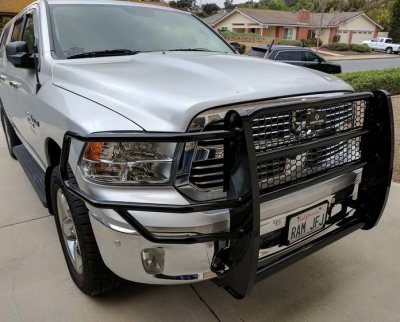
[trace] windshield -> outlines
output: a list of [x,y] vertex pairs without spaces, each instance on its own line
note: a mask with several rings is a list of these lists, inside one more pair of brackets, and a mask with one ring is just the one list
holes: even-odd
[[56,4],[50,6],[55,53],[58,58],[65,59],[72,56],[81,57],[96,57],[92,55],[85,56],[81,54],[98,52],[100,57],[112,51],[112,55],[152,51],[183,50],[210,51],[228,53],[233,53],[232,49],[199,20],[189,14],[156,8],[127,5]]

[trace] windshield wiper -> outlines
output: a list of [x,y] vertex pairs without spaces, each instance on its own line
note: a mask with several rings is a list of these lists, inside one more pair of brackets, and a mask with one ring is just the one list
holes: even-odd
[[225,52],[219,51],[215,51],[204,48],[185,48],[181,49],[176,49],[164,50],[167,51],[186,51],[203,52],[212,52],[227,53]]
[[134,55],[140,53],[140,51],[136,51],[127,49],[118,49],[114,50],[94,51],[72,55],[67,57],[67,59],[68,59],[88,58],[93,57],[100,57],[115,56]]

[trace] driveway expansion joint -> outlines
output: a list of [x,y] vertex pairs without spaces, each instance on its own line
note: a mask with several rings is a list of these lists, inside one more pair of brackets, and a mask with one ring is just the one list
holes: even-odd
[[13,226],[26,223],[38,220],[49,217],[52,217],[52,215],[47,215],[45,216],[39,217],[31,219],[30,219],[23,221],[15,223],[5,225],[1,226],[0,225],[0,229],[5,228],[12,226]]
[[216,318],[216,320],[220,322],[222,321],[218,316],[214,310],[212,308],[206,301],[199,293],[192,284],[190,286],[199,299],[200,299],[208,309],[212,315]]

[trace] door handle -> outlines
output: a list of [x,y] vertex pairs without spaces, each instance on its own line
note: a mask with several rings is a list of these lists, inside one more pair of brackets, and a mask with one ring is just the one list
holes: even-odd
[[21,83],[14,81],[10,81],[9,84],[13,87],[17,89],[21,87],[22,85]]
[[3,75],[0,75],[0,80],[5,81],[8,79],[7,76]]

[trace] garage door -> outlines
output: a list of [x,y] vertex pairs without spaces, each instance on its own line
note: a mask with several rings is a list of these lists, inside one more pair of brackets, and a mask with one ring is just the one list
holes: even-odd
[[370,40],[373,38],[373,33],[372,31],[370,32],[361,31],[357,32],[353,32],[352,40],[351,43],[354,44],[360,44],[363,42],[361,41]]
[[349,32],[347,31],[338,31],[337,35],[341,37],[340,38],[339,42],[342,43],[348,43],[349,37]]

